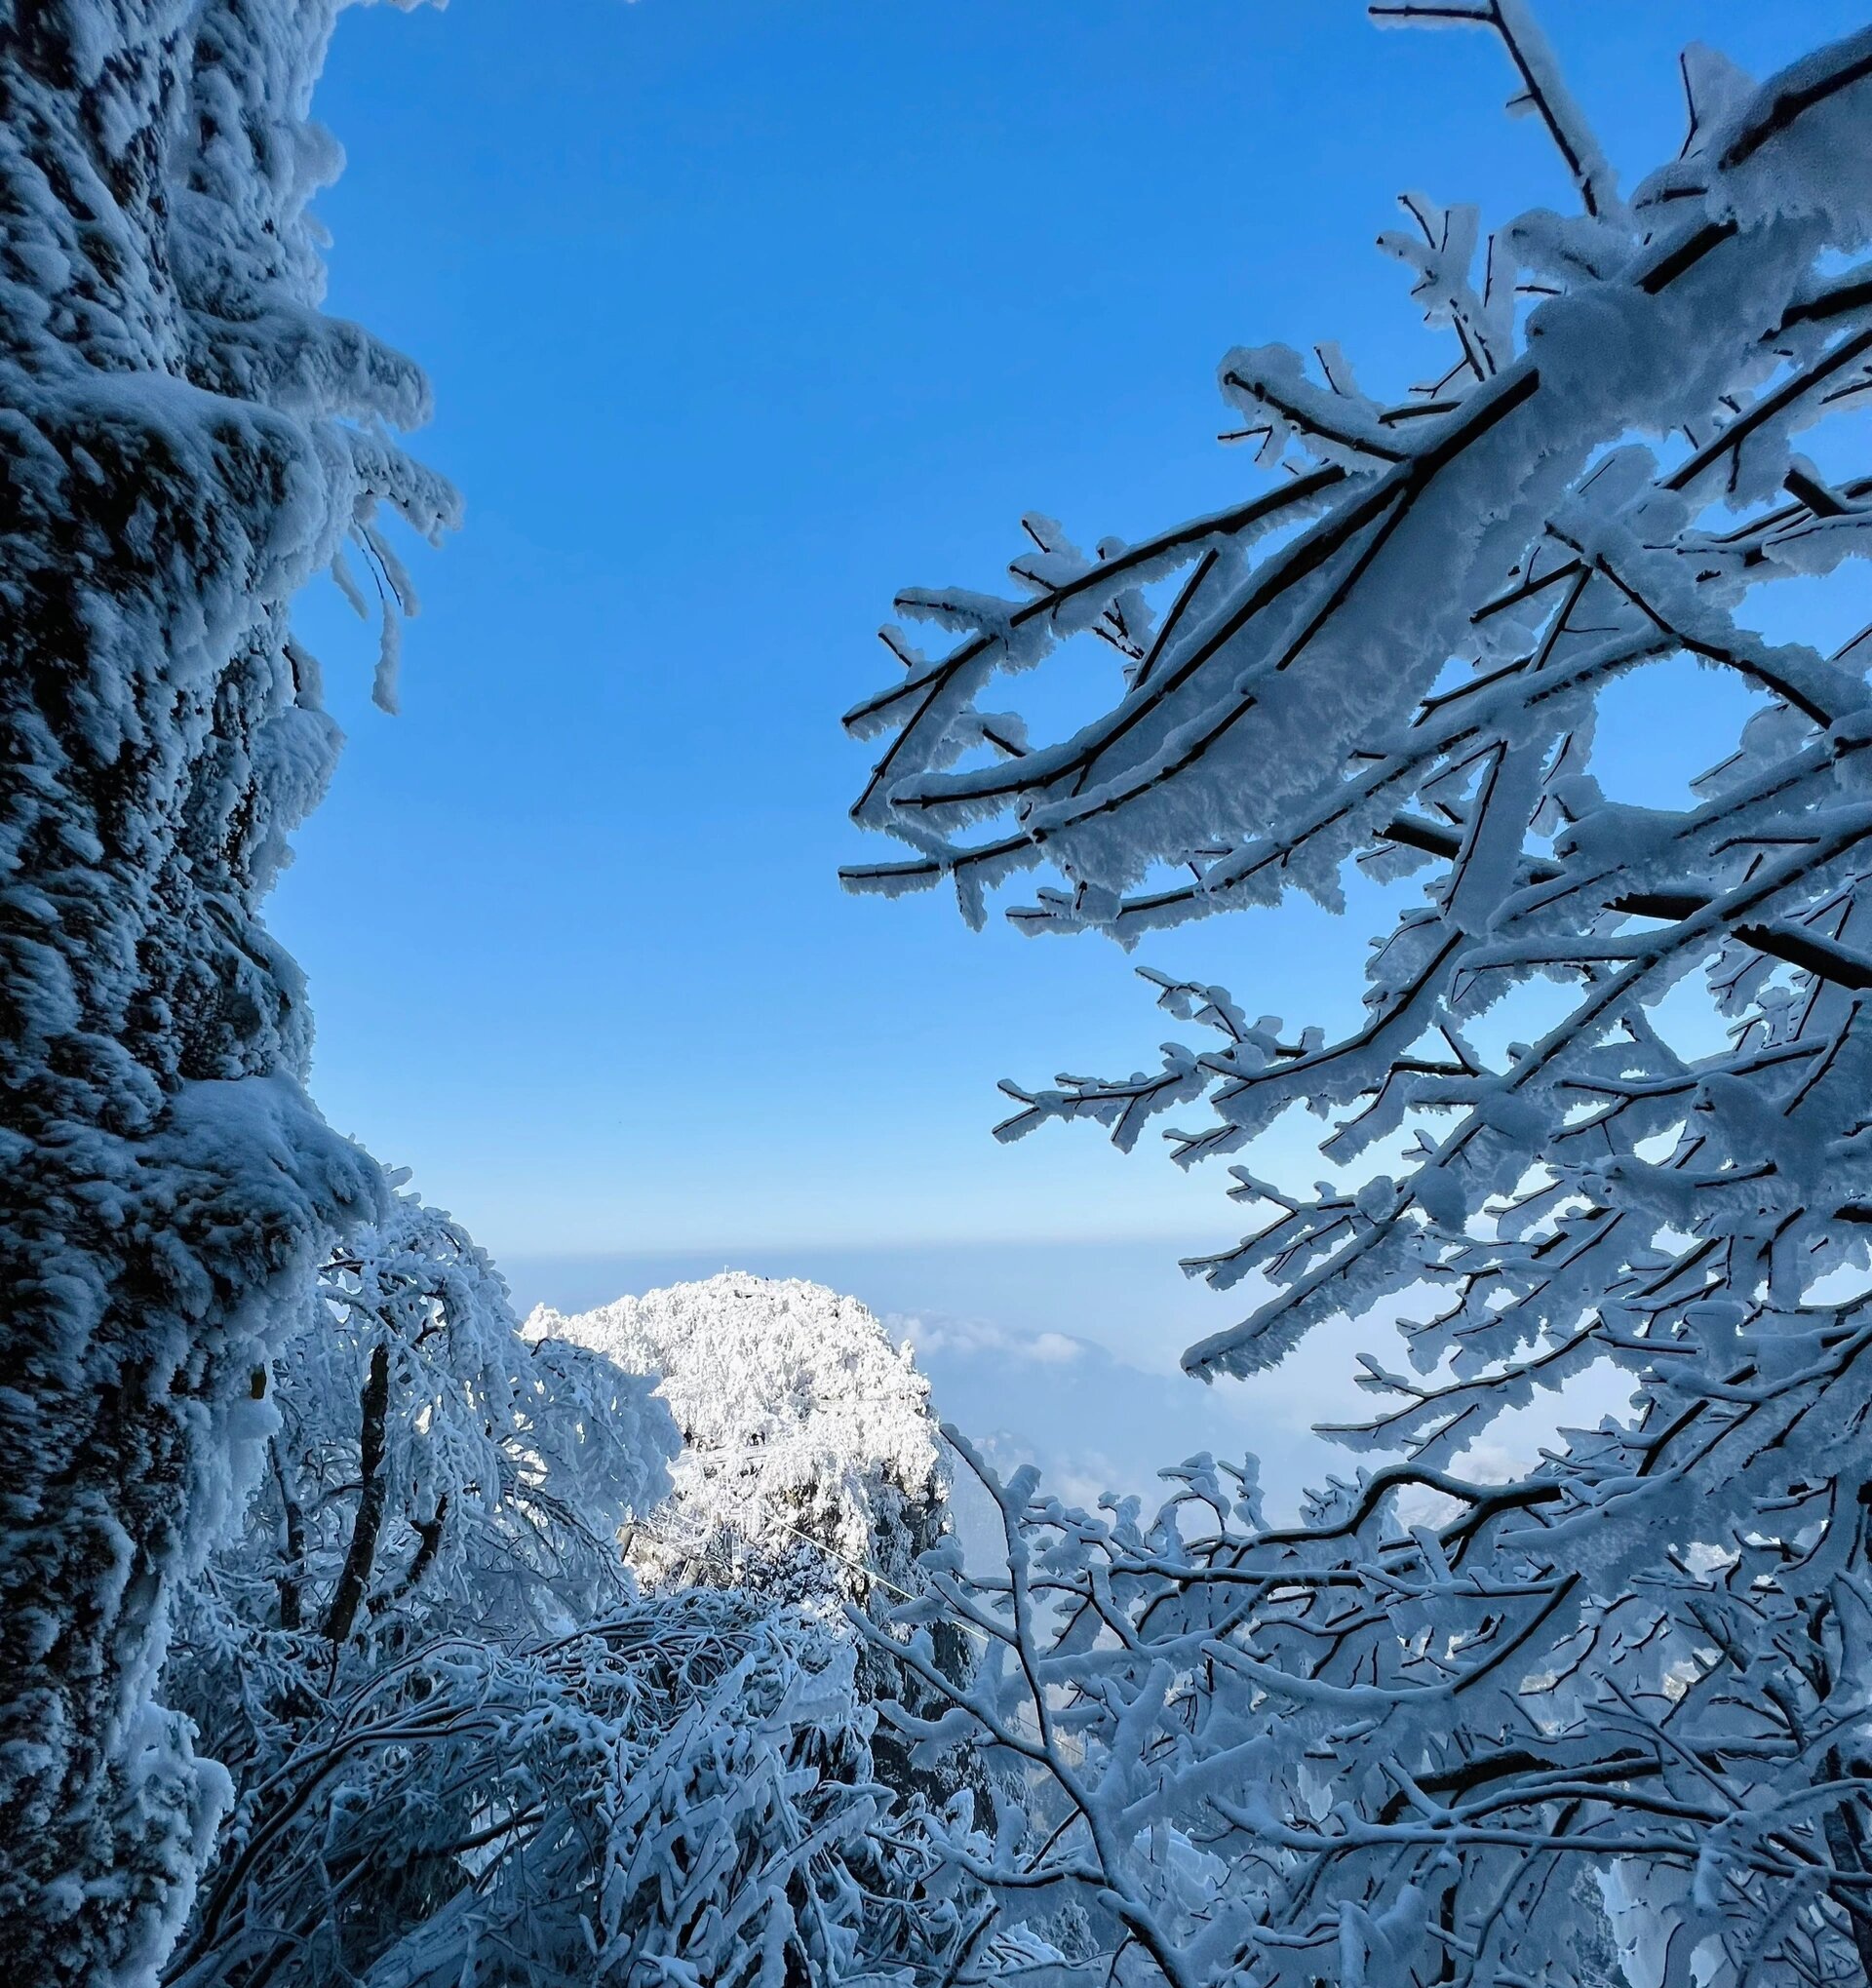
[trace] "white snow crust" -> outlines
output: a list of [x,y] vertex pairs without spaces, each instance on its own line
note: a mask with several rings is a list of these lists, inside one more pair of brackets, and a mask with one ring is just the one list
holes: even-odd
[[712,1562],[717,1576],[758,1573],[762,1583],[803,1593],[865,1594],[873,1583],[859,1569],[900,1583],[907,1579],[915,1532],[945,1494],[938,1432],[928,1406],[928,1384],[865,1305],[818,1284],[725,1271],[712,1278],[630,1297],[567,1318],[542,1305],[525,1323],[526,1336],[567,1339],[605,1354],[629,1373],[661,1375],[659,1390],[681,1429],[685,1447],[670,1467],[676,1489],[632,1548],[650,1567],[677,1573]]

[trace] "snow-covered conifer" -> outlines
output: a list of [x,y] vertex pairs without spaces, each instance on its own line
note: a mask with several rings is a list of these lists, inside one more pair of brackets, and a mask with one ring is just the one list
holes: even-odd
[[[1220,383],[1266,477],[1228,511],[1087,553],[1036,517],[1008,601],[953,589],[906,593],[898,609],[958,639],[933,657],[888,632],[902,669],[846,721],[891,738],[854,812],[915,852],[848,878],[884,893],[953,881],[972,921],[994,885],[1046,864],[1059,879],[1010,916],[1033,932],[1101,931],[1122,942],[1300,889],[1334,907],[1355,862],[1406,900],[1371,955],[1364,1019],[1344,1034],[1261,1015],[1220,986],[1151,975],[1163,1007],[1203,1033],[1129,1078],[1019,1088],[1003,1136],[1084,1117],[1128,1148],[1157,1115],[1206,1103],[1208,1120],[1165,1135],[1181,1164],[1241,1153],[1293,1104],[1328,1116],[1330,1179],[1307,1190],[1237,1161],[1231,1196],[1262,1214],[1241,1244],[1190,1267],[1223,1288],[1258,1272],[1266,1302],[1185,1358],[1201,1377],[1254,1376],[1336,1314],[1373,1321],[1360,1381],[1381,1405],[1347,1439],[1372,1462],[1281,1525],[1265,1518],[1254,1475],[1190,1461],[1163,1513],[1066,1511],[1025,1472],[1002,1484],[1006,1570],[976,1581],[939,1550],[912,1625],[960,1614],[992,1651],[929,1743],[983,1731],[1036,1790],[1027,1816],[947,1834],[951,1862],[1006,1900],[1076,1901],[1090,1941],[1046,1978],[1249,1988],[1603,1980],[1606,1947],[1579,1901],[1601,1898],[1636,1988],[1864,1980],[1872,1964],[1872,1294],[1870,642],[1771,639],[1752,613],[1772,581],[1849,590],[1872,542],[1872,486],[1849,417],[1871,384],[1872,29],[1756,83],[1704,48],[1684,56],[1690,131],[1682,153],[1624,193],[1522,0],[1399,0],[1373,15],[1492,31],[1574,181],[1578,212],[1510,217],[1484,240],[1477,210],[1413,193],[1384,243],[1448,344],[1448,369],[1395,401],[1368,395],[1336,346],[1233,350]],[[1593,750],[1604,692],[1628,675],[1685,657],[1752,698],[1736,749],[1685,806],[1608,799]],[[981,707],[996,680],[1091,637],[1117,652],[1111,709],[1056,741]],[[1620,1374],[1631,1409],[1499,1477],[1476,1449],[1502,1415],[1596,1368]]]
[[[427,389],[415,366],[354,326],[325,316],[308,197],[337,167],[337,148],[304,114],[333,14],[332,0],[57,0],[0,13],[0,615],[7,665],[0,682],[0,1080],[5,1090],[0,1281],[6,1292],[0,1571],[0,1974],[36,1983],[145,1980],[180,1920],[226,1784],[152,1696],[175,1595],[233,1508],[232,1449],[267,1423],[266,1367],[333,1233],[377,1212],[377,1170],[325,1126],[301,1090],[309,1037],[300,977],[257,919],[292,827],[323,791],[337,741],[312,658],[291,636],[286,604],[351,537],[402,592],[373,522],[386,505],[430,534],[451,520],[456,500],[390,439],[427,413]],[[393,607],[378,695],[392,699]]]

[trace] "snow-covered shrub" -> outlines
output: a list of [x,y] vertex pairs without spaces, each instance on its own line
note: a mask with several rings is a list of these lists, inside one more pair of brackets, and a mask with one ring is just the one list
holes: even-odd
[[[300,1330],[274,1362],[275,1429],[251,1469],[256,1488],[194,1597],[310,1646],[316,1670],[333,1655],[369,1665],[429,1633],[474,1627],[495,1638],[566,1634],[636,1594],[616,1550],[618,1529],[664,1499],[680,1437],[651,1382],[564,1340],[521,1338],[500,1274],[459,1225],[388,1180],[386,1217],[352,1235],[329,1260]],[[218,1680],[203,1675],[201,1720],[213,1720]]]
[[[984,1735],[1031,1779],[1028,1813],[943,1835],[942,1853],[1006,1900],[1077,1904],[1088,1941],[1035,1979],[1290,1987],[1604,1980],[1604,1908],[1637,1988],[1864,1980],[1872,1960],[1872,699],[1865,636],[1823,649],[1754,633],[1743,612],[1765,582],[1846,580],[1872,544],[1872,488],[1847,417],[1871,384],[1872,29],[1755,84],[1704,48],[1685,54],[1691,130],[1683,152],[1624,196],[1521,0],[1442,0],[1371,12],[1492,28],[1574,177],[1580,213],[1522,214],[1483,241],[1476,210],[1411,195],[1387,249],[1451,344],[1450,370],[1395,403],[1369,397],[1335,347],[1233,351],[1221,379],[1269,478],[1229,511],[1087,555],[1035,517],[1014,600],[917,590],[898,605],[960,638],[934,659],[888,632],[904,671],[847,723],[893,734],[855,814],[913,846],[912,860],[849,873],[854,887],[894,892],[953,879],[972,920],[992,885],[1045,863],[1061,879],[1012,916],[1028,930],[1141,937],[1298,888],[1335,906],[1346,864],[1426,883],[1371,954],[1363,1023],[1339,1038],[1243,1007],[1224,988],[1155,977],[1164,1008],[1207,1034],[1132,1078],[1020,1089],[1003,1136],[1086,1117],[1127,1148],[1158,1113],[1207,1102],[1209,1122],[1166,1135],[1180,1163],[1238,1153],[1296,1103],[1335,1120],[1323,1150],[1336,1177],[1306,1192],[1236,1164],[1232,1197],[1267,1214],[1241,1245],[1190,1267],[1223,1288],[1258,1271],[1272,1295],[1185,1359],[1205,1380],[1264,1371],[1334,1315],[1400,1321],[1409,1360],[1365,1356],[1370,1469],[1320,1490],[1293,1525],[1266,1521],[1252,1472],[1187,1463],[1163,1513],[1066,1511],[1023,1472],[1001,1485],[1006,1570],[977,1581],[939,1548],[908,1624],[965,1619],[991,1654],[959,1692],[916,1642],[905,1657],[954,1709],[924,1735]],[[1633,672],[1688,657],[1753,696],[1736,750],[1682,807],[1609,802],[1594,772],[1602,692]],[[1054,743],[978,706],[994,682],[1089,635],[1116,649],[1122,680],[1110,711]],[[1500,1478],[1476,1455],[1499,1417],[1594,1367],[1621,1375],[1631,1409]],[[1656,1013],[1683,986],[1705,991],[1701,1021]]]
[[[427,387],[411,362],[318,308],[323,281],[307,201],[340,156],[305,112],[335,8],[330,0],[54,0],[0,9],[0,1286],[6,1294],[0,1424],[0,1976],[40,1983],[146,1980],[179,1922],[227,1784],[152,1696],[175,1595],[234,1505],[229,1451],[265,1421],[261,1379],[334,1232],[376,1212],[377,1170],[321,1121],[302,1091],[309,1041],[303,985],[257,916],[292,828],[323,792],[337,743],[313,658],[291,637],[288,601],[354,538],[404,606],[408,592],[372,520],[387,505],[429,534],[453,518],[454,496],[390,439],[427,414]],[[389,620],[378,695],[392,702],[395,619]]]
[[928,1970],[986,1933],[981,1906],[921,1840],[897,1842],[890,1791],[874,1779],[874,1713],[856,1673],[873,1659],[833,1611],[708,1581],[642,1595],[618,1549],[635,1522],[665,1508],[679,1435],[652,1374],[626,1372],[596,1346],[516,1327],[500,1276],[456,1224],[390,1185],[388,1218],[355,1234],[328,1265],[312,1316],[276,1363],[277,1419],[243,1523],[186,1596],[165,1689],[235,1774],[237,1797],[167,1978],[176,1988],[455,1988],[463,1981],[639,1988],[641,1983],[883,1982],[901,1966]]
[[867,1832],[878,1809],[866,1742],[870,1722],[852,1688],[853,1648],[803,1617],[767,1611],[731,1592],[703,1588],[652,1601],[633,1600],[566,1637],[517,1645],[472,1633],[431,1636],[387,1663],[347,1666],[339,1686],[280,1735],[210,1874],[168,1978],[181,1988],[266,1981],[300,1988],[456,1988],[462,1981],[626,1988],[650,1979],[739,1988],[757,1981],[860,1979],[865,1896],[852,1872],[878,1862]]

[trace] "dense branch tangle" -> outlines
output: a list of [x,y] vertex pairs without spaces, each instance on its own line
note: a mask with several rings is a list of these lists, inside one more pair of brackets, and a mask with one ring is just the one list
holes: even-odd
[[[893,736],[853,813],[915,854],[846,874],[853,889],[894,892],[953,879],[968,917],[1014,873],[1051,865],[1060,879],[1010,915],[1027,930],[1118,938],[1306,892],[1336,907],[1347,864],[1424,886],[1373,951],[1363,1025],[1342,1036],[1261,1018],[1223,988],[1153,976],[1162,1005],[1208,1035],[1129,1078],[1019,1087],[1002,1137],[1082,1116],[1127,1147],[1159,1115],[1205,1100],[1209,1122],[1167,1134],[1179,1163],[1240,1153],[1296,1103],[1335,1119],[1324,1152],[1352,1182],[1299,1193],[1236,1163],[1234,1197],[1265,1212],[1245,1241],[1190,1267],[1222,1287],[1254,1273],[1266,1302],[1185,1357],[1203,1378],[1255,1373],[1335,1315],[1400,1323],[1412,1374],[1368,1353],[1359,1380],[1382,1406],[1345,1437],[1376,1460],[1284,1529],[1198,1459],[1161,1520],[1066,1512],[1026,1480],[997,1489],[1009,1542],[1005,1579],[937,1571],[952,1609],[998,1648],[959,1708],[1051,1792],[1023,1843],[952,1832],[956,1863],[1012,1899],[1075,1895],[1107,1929],[1072,1977],[1253,1983],[1602,1980],[1605,1956],[1568,1942],[1607,1903],[1633,1981],[1860,1981],[1872,1952],[1865,1532],[1872,1196],[1870,641],[1822,649],[1754,632],[1753,591],[1781,578],[1852,586],[1872,511],[1848,417],[1872,384],[1872,287],[1859,256],[1872,221],[1872,31],[1822,51],[1759,88],[1704,50],[1685,56],[1690,139],[1626,200],[1522,0],[1375,7],[1386,19],[1467,22],[1497,34],[1584,212],[1521,215],[1482,244],[1477,214],[1413,196],[1385,249],[1407,264],[1427,322],[1451,333],[1451,368],[1393,405],[1362,393],[1337,347],[1232,351],[1220,380],[1269,483],[1230,511],[1087,558],[1045,519],[1014,570],[1027,599],[912,591],[898,607],[960,638],[935,660],[887,632],[905,674],[846,721]],[[1608,685],[1686,658],[1751,695],[1739,745],[1684,807],[1609,801],[1594,775],[1594,721]],[[1635,1389],[1626,1419],[1560,1444],[1507,1483],[1485,1482],[1472,1450],[1502,1413],[1610,1362]],[[980,705],[999,675],[1078,659],[1089,634],[1117,651],[1122,681],[1108,712],[1055,743]],[[1534,1039],[1485,1055],[1479,1018],[1540,982]],[[1672,1035],[1654,1012],[1672,988],[1701,978],[1709,1026]]]

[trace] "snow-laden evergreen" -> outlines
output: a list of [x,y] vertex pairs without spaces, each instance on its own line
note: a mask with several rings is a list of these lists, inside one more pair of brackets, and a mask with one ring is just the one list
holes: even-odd
[[659,1377],[658,1394],[675,1418],[684,1446],[672,1466],[673,1496],[648,1523],[633,1531],[633,1556],[662,1580],[722,1579],[800,1601],[869,1598],[879,1581],[899,1589],[915,1577],[915,1560],[943,1530],[944,1470],[925,1379],[861,1302],[813,1283],[726,1271],[710,1279],[629,1297],[569,1318],[541,1306],[524,1330],[592,1347],[630,1373]]
[[0,1282],[7,1294],[0,1430],[0,1976],[39,1983],[146,1980],[182,1917],[228,1783],[152,1695],[176,1591],[237,1506],[231,1453],[270,1423],[266,1370],[333,1234],[380,1211],[377,1169],[325,1126],[302,1090],[310,1033],[300,977],[258,921],[292,829],[324,789],[337,743],[313,657],[292,640],[287,603],[350,541],[378,568],[389,602],[379,700],[393,699],[395,614],[408,589],[373,522],[384,505],[431,534],[453,519],[456,499],[391,439],[427,414],[427,387],[412,362],[320,309],[321,269],[306,202],[340,157],[305,110],[334,11],[332,0],[57,0],[0,7],[0,1075],[8,1100],[0,1136]]
[[[1234,350],[1221,387],[1264,475],[1230,510],[1090,554],[1034,516],[1011,600],[952,588],[905,593],[899,609],[958,639],[932,656],[886,630],[900,668],[846,722],[891,738],[854,812],[915,852],[847,878],[886,894],[950,880],[973,921],[994,884],[1045,865],[1058,878],[1011,916],[1028,930],[1144,940],[1156,929],[1304,891],[1334,907],[1349,862],[1392,883],[1403,910],[1371,952],[1364,1020],[1344,1035],[1264,1015],[1220,986],[1148,976],[1199,1041],[1126,1078],[1016,1087],[1006,1138],[1055,1119],[1091,1118],[1126,1148],[1160,1114],[1207,1106],[1207,1119],[1165,1134],[1181,1164],[1225,1155],[1257,1227],[1239,1245],[1189,1267],[1224,1289],[1258,1271],[1272,1295],[1186,1357],[1203,1379],[1255,1375],[1335,1315],[1368,1318],[1366,1470],[1317,1492],[1297,1524],[1267,1522],[1251,1469],[1184,1465],[1165,1512],[1064,1510],[1027,1471],[1001,1485],[1006,1569],[972,1580],[944,1547],[907,1622],[968,1621],[992,1654],[958,1692],[917,1644],[907,1658],[955,1708],[926,1737],[985,1735],[1035,1791],[1025,1818],[946,1833],[942,1853],[1020,1915],[1050,1899],[1085,1914],[1070,1958],[1023,1981],[1289,1988],[1606,1981],[1609,1919],[1634,1988],[1865,1981],[1872,1967],[1872,1149],[1871,641],[1826,647],[1761,635],[1750,613],[1771,582],[1826,583],[1846,628],[1863,625],[1872,486],[1851,417],[1872,374],[1872,28],[1757,84],[1706,48],[1687,51],[1684,152],[1623,193],[1522,0],[1374,6],[1381,19],[1487,28],[1574,180],[1579,212],[1523,214],[1483,236],[1478,210],[1413,193],[1383,243],[1449,349],[1449,370],[1394,402],[1369,396],[1337,346]],[[1594,729],[1609,685],[1686,657],[1753,696],[1736,750],[1686,806],[1615,804],[1595,779]],[[1497,1476],[1477,1453],[1499,1419],[1595,1368],[1621,1375],[1631,1410]],[[1055,741],[985,700],[1063,646],[1083,681],[1092,637],[1116,653],[1110,710]],[[1319,1186],[1266,1179],[1251,1143],[1298,1103],[1332,1121]]]

